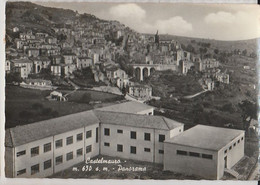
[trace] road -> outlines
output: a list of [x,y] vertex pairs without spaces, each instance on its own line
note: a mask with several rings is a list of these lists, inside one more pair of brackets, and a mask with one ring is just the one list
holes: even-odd
[[208,91],[209,90],[204,90],[200,92],[193,95],[184,96],[183,98],[188,99],[190,99],[200,95]]

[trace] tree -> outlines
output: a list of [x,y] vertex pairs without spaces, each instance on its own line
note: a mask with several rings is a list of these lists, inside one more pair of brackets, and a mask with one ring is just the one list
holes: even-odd
[[219,53],[219,50],[218,49],[214,49],[214,53],[217,54]]
[[[257,119],[257,104],[247,100],[243,100],[242,102],[238,104],[240,109],[241,109],[242,113],[241,117],[242,117],[243,122],[243,126],[245,130],[246,131],[247,131],[250,125],[251,120],[253,119]],[[248,119],[249,117],[249,121]]]
[[16,73],[10,73],[6,75],[6,81],[7,83],[18,82],[18,83],[22,82],[22,79],[19,72],[14,72]]
[[242,53],[245,57],[247,54],[247,50],[246,49],[242,51]]

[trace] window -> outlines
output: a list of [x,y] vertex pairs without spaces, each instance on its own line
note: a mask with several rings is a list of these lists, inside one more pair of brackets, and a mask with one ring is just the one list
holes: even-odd
[[131,131],[130,134],[130,138],[132,139],[136,139],[136,132],[135,131]]
[[84,155],[83,154],[83,148],[79,149],[75,152],[77,152],[77,157]]
[[31,148],[31,157],[33,157],[37,155],[39,155],[39,146],[37,147]]
[[24,151],[17,152],[16,156],[18,157],[26,154],[26,150],[22,150]]
[[179,129],[179,132],[181,132],[181,129]]
[[233,145],[235,148],[236,144],[236,143],[234,143]]
[[66,154],[66,161],[68,161],[73,159],[73,152],[70,152]]
[[90,145],[86,147],[86,153],[90,153],[92,150],[92,145]]
[[51,160],[52,159],[45,161],[44,164],[44,170],[48,169],[49,167],[50,169],[52,165]]
[[92,136],[92,130],[90,130],[86,132],[86,139],[89,138],[93,137]]
[[123,145],[119,144],[117,146],[117,151],[119,152],[123,152]]
[[241,140],[242,142],[244,138],[242,136]]
[[165,135],[159,134],[159,142],[164,142],[165,138]]
[[208,159],[212,159],[214,157],[212,155],[206,154],[202,154],[202,158]]
[[226,154],[227,153],[227,149],[223,152]]
[[79,141],[83,140],[83,133],[79,133],[81,134],[77,134],[77,141]]
[[67,137],[66,140],[66,145],[69,145],[73,143],[73,136],[69,136],[71,137]]
[[177,150],[177,155],[187,155],[187,151]]
[[132,146],[130,146],[130,153],[132,154],[136,154],[136,147]]
[[21,175],[25,173],[26,173],[26,169],[22,169],[22,170],[17,171],[17,176]]
[[110,145],[110,143],[105,142],[104,145],[105,146],[109,147]]
[[240,143],[240,139],[239,138],[238,143]]
[[193,157],[200,157],[200,154],[195,152],[189,152],[189,155]]
[[229,149],[230,151],[232,148],[232,146],[230,146]]
[[150,152],[151,151],[150,148],[144,148],[145,153],[146,152]]
[[39,164],[35,164],[37,165],[31,166],[31,175],[35,174],[39,172]]
[[63,146],[62,139],[58,140],[55,142],[56,149],[57,148],[59,148]]
[[144,140],[149,141],[150,141],[150,133],[144,133]]
[[60,156],[56,157],[55,161],[56,165],[58,165],[62,163],[63,163],[63,156]]
[[117,133],[123,133],[123,130],[119,129],[118,128]]
[[98,126],[96,129],[96,143],[98,143],[98,135],[99,137],[98,130]]
[[159,150],[159,154],[164,154],[164,150]]
[[108,128],[104,128],[104,135],[109,136],[110,134],[110,129]]
[[46,143],[48,144],[44,144],[44,153],[50,151],[51,151],[51,143]]

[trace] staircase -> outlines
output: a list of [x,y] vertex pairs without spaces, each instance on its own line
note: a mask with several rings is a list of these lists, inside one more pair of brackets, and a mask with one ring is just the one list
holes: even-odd
[[235,170],[225,168],[224,171],[225,172],[233,176],[234,176],[237,180],[239,176],[238,172],[234,171]]

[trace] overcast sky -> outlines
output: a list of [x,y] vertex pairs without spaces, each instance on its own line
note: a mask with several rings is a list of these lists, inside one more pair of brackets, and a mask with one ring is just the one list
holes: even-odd
[[38,4],[45,6],[55,7],[76,10],[80,13],[89,13],[106,20],[117,20],[137,31],[143,33],[155,33],[158,29],[160,34],[167,34],[192,37],[207,38],[221,40],[242,40],[260,37],[260,9],[258,5],[239,5],[231,4],[233,5],[191,4],[157,3],[110,3],[72,2],[68,3],[48,2],[38,2]]

